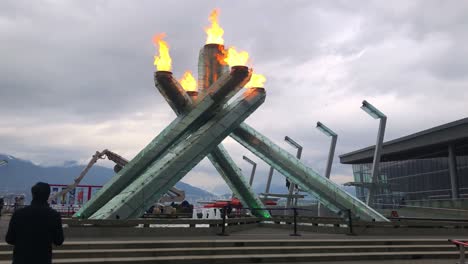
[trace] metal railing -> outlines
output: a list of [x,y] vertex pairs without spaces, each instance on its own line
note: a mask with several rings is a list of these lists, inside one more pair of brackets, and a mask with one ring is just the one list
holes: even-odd
[[[351,210],[344,210],[339,213],[343,215],[343,217],[316,217],[317,210],[293,207],[291,208],[244,208],[242,209],[251,211],[260,210],[268,210],[272,218],[265,218],[261,221],[264,223],[272,223],[276,225],[287,225],[292,226],[292,231],[291,236],[300,236],[298,229],[299,226],[303,226],[312,225],[317,227],[320,226],[331,225],[335,227],[347,228],[346,235],[354,235],[352,214]],[[223,219],[225,219],[227,215],[223,214]],[[221,234],[225,235],[225,230],[223,230]],[[223,212],[228,209],[226,207]]]
[[448,241],[452,243],[459,249],[460,255],[458,264],[466,264],[465,259],[465,247],[467,247],[468,245],[468,243],[464,241],[448,239]]
[[[468,212],[468,210],[462,209],[451,208],[435,207],[422,206],[408,205],[401,205],[401,204],[396,207],[391,207],[392,209],[405,208],[416,208],[427,209],[440,210],[451,211],[464,212]],[[376,203],[375,203],[376,205],[389,206],[393,205],[394,204]]]
[[[341,212],[341,217],[318,217],[314,215],[317,211],[312,209],[292,207],[293,208],[243,208],[242,211],[229,213],[231,208],[225,207],[220,210],[221,212],[217,219],[197,219],[177,217],[157,218],[145,218],[126,220],[63,219],[63,223],[69,228],[85,228],[89,227],[116,228],[181,228],[197,232],[201,231],[200,228],[210,229],[210,232],[225,236],[232,232],[238,231],[244,228],[250,228],[249,225],[257,225],[290,230],[290,235],[295,236],[300,236],[302,232],[316,232],[335,233],[351,235],[366,234],[372,234],[373,232],[394,234],[399,231],[403,235],[409,230],[413,230],[417,232],[428,229],[432,232],[459,232],[463,230],[468,230],[468,220],[441,218],[437,219],[427,218],[411,218],[397,217],[391,218],[392,222],[382,222],[364,221],[351,215],[349,210],[345,210]],[[268,210],[272,216],[269,218],[255,217],[252,210]]]

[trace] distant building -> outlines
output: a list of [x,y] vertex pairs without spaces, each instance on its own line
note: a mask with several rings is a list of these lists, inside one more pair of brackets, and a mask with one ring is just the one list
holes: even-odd
[[[466,118],[383,143],[380,167],[380,177],[376,185],[375,208],[391,208],[403,204],[431,204],[446,202],[447,206],[454,206],[453,201],[461,201],[461,198],[468,198],[468,118]],[[343,164],[353,164],[354,182],[348,183],[348,185],[356,186],[356,195],[365,202],[369,186],[373,157],[375,146],[372,146],[341,155],[339,160]]]

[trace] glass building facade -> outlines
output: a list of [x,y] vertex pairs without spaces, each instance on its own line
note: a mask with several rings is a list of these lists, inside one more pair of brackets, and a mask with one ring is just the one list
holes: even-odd
[[[438,158],[411,159],[407,160],[384,162],[380,162],[380,177],[376,187],[375,208],[392,208],[398,205],[415,202],[435,200],[447,200],[451,199],[451,184],[450,180],[448,158],[442,157]],[[365,184],[370,182],[372,163],[367,163],[363,164],[353,164],[353,171],[357,197],[363,201],[366,200],[368,189]],[[457,171],[459,198],[468,198],[468,156],[457,156]]]

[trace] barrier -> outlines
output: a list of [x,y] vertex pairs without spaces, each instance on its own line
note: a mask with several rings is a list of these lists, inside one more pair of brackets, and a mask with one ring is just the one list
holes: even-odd
[[468,245],[468,243],[463,241],[449,239],[448,241],[456,245],[460,252],[459,264],[465,264],[465,247],[467,247]]
[[227,235],[231,232],[239,231],[258,226],[265,226],[290,230],[292,236],[299,236],[303,232],[333,233],[351,235],[431,235],[468,235],[468,221],[464,221],[449,219],[412,219],[398,218],[391,222],[374,222],[364,221],[353,217],[348,210],[341,212],[343,217],[323,217],[309,216],[315,210],[300,208],[260,208],[270,212],[272,218],[261,218],[252,216],[252,211],[258,209],[243,208],[241,212],[234,212],[230,215],[226,214],[228,208],[224,207],[217,219],[181,218],[189,216],[189,213],[180,217],[173,215],[153,218],[152,214],[144,218],[128,220],[104,220],[82,219],[64,219],[63,223],[76,235],[81,231],[89,233],[93,231],[109,234],[113,228],[117,233],[122,232],[130,236],[137,233],[146,233],[147,237],[153,234],[164,234],[172,232],[179,234]]

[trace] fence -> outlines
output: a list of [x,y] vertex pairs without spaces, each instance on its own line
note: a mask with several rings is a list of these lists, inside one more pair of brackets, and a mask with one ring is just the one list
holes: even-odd
[[[468,220],[441,218],[390,218],[391,222],[366,222],[353,217],[348,210],[342,212],[340,217],[322,217],[310,216],[313,210],[301,208],[244,208],[241,214],[237,212],[228,214],[229,208],[225,207],[221,211],[221,219],[192,219],[189,214],[171,215],[145,215],[145,218],[126,220],[100,220],[64,218],[65,228],[77,234],[81,232],[102,232],[108,234],[114,232],[131,235],[137,232],[150,236],[152,234],[168,234],[173,231],[182,234],[205,234],[209,235],[216,234],[227,235],[228,233],[259,226],[264,226],[289,230],[291,235],[297,236],[302,232],[337,233],[351,235],[468,235]],[[261,218],[252,216],[252,211],[261,209],[269,211],[273,215],[269,218]],[[72,216],[71,209],[61,213]]]
[[[199,219],[181,218],[189,215],[185,214],[180,216],[174,215],[162,216],[146,215],[143,219],[120,220],[105,220],[83,219],[64,219],[63,223],[70,228],[82,227],[80,228],[93,227],[98,227],[103,228],[107,227],[120,228],[145,228],[149,229],[164,228],[181,228],[185,229],[204,228],[216,229],[220,235],[227,235],[228,231],[240,229],[237,227],[243,226],[263,224],[269,226],[273,225],[282,228],[290,228],[292,231],[291,235],[296,236],[300,236],[299,227],[309,226],[324,227],[331,226],[335,228],[339,228],[342,233],[353,234],[353,219],[349,217],[345,219],[329,217],[312,217],[305,215],[312,210],[296,208],[259,208],[255,209],[244,208],[241,214],[238,212],[227,214],[229,208],[226,207],[221,210],[221,219]],[[247,209],[251,211],[256,210],[269,210],[272,214],[272,218],[263,218],[255,217],[247,213]]]

